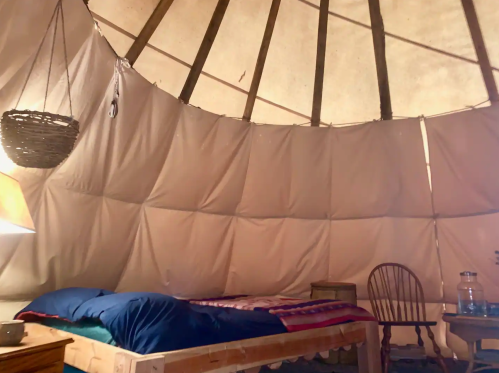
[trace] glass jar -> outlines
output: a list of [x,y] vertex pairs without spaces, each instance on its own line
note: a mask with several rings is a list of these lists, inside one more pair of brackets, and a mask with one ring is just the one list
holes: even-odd
[[487,316],[487,310],[483,287],[477,280],[477,273],[475,272],[466,271],[461,273],[460,272],[461,280],[457,287],[458,293],[458,314],[470,316]]

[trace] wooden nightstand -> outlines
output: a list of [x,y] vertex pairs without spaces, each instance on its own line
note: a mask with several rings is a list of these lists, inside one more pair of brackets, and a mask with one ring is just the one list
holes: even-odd
[[70,338],[54,337],[30,337],[29,335],[23,339],[21,345],[12,347],[0,347],[0,373],[63,373],[64,361],[65,346],[74,341]]

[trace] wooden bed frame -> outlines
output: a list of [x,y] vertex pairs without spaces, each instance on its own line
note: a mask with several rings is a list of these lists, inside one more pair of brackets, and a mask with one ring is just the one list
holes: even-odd
[[72,338],[75,342],[66,346],[65,363],[88,373],[232,373],[243,370],[257,372],[261,366],[277,363],[287,360],[293,361],[302,356],[311,357],[318,353],[358,344],[359,373],[381,373],[378,324],[374,322],[356,322],[323,328],[250,339],[169,352],[142,355],[67,332],[32,323],[26,324],[26,331],[32,337],[52,335]]

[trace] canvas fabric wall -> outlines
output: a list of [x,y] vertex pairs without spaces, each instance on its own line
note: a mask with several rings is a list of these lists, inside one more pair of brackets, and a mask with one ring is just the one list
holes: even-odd
[[[430,317],[440,321],[443,304],[450,308],[456,300],[456,284],[461,270],[476,269],[487,290],[489,301],[499,301],[497,269],[494,265],[499,180],[493,168],[499,147],[498,129],[499,109],[493,107],[427,119],[424,136],[418,119],[377,122],[343,128],[255,125],[184,105],[123,64],[118,64],[120,94],[118,115],[114,120],[107,115],[113,95],[116,58],[105,39],[100,35],[82,1],[66,2],[65,8],[74,112],[81,125],[81,133],[73,153],[59,168],[48,170],[14,168],[3,155],[1,169],[20,180],[38,233],[0,237],[0,308],[6,302],[17,305],[42,293],[69,286],[101,287],[119,291],[155,291],[182,297],[211,296],[223,294],[282,294],[307,296],[312,281],[325,280],[355,282],[361,304],[367,307],[367,277],[374,266],[383,262],[403,263],[413,269],[423,283]],[[0,34],[0,112],[13,108],[53,9],[42,2],[4,0],[0,2],[0,24],[5,25]],[[62,54],[56,52],[47,110],[69,113]],[[43,97],[47,57],[39,63],[19,108],[40,109]],[[447,333],[441,321],[436,334],[440,344],[458,351],[463,347]],[[429,146],[433,203],[428,176],[425,143]],[[411,342],[404,333],[395,336],[395,341]],[[435,232],[439,234],[440,250],[436,246]]]

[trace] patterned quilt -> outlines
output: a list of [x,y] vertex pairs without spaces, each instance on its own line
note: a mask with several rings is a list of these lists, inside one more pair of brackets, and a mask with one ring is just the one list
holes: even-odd
[[249,296],[242,295],[236,296],[196,300],[188,300],[192,304],[207,306],[235,308],[242,310],[265,311],[273,314],[278,317],[289,332],[305,330],[324,327],[343,323],[359,321],[375,321],[375,319],[369,312],[364,309],[343,301],[322,299],[318,300],[306,300],[295,298],[281,298],[273,296]]

